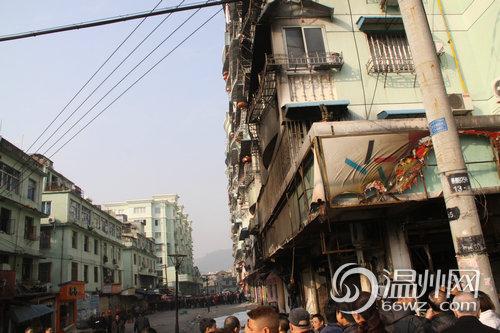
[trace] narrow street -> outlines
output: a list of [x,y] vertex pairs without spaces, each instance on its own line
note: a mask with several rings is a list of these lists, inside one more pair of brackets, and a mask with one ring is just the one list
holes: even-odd
[[[223,305],[212,307],[208,313],[206,308],[186,309],[181,309],[179,313],[179,317],[180,333],[189,333],[198,332],[198,324],[199,318],[208,317],[214,318],[232,315],[235,313],[245,311],[255,306],[250,303],[241,303],[243,304],[229,305]],[[159,333],[173,333],[175,325],[175,311],[161,311],[148,316],[152,328],[154,328]],[[126,324],[126,333],[133,333],[133,323]]]

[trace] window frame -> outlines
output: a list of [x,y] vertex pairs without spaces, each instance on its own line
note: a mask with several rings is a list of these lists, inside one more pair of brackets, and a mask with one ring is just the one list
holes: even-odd
[[74,230],[72,230],[71,241],[71,245],[73,249],[78,249],[78,232]]
[[[302,39],[305,50],[305,55],[308,63],[303,66],[296,66],[296,70],[304,69],[311,65],[309,62],[309,55],[308,48],[305,36],[304,29],[310,29],[314,28],[318,29],[318,27],[321,31],[324,46],[324,50],[325,54],[330,53],[330,48],[328,44],[328,41],[326,37],[326,30],[325,25],[289,25],[283,26],[281,28],[284,53],[289,61],[290,57],[288,51],[288,46],[286,38],[286,29],[293,28],[300,28],[302,35]],[[287,66],[289,70],[293,67],[288,64]]]
[[37,186],[37,181],[31,178],[28,178],[27,185],[27,199],[32,200],[30,201],[36,202]]

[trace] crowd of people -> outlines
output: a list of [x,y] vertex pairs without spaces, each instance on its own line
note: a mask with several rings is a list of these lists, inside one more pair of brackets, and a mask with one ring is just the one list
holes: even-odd
[[218,328],[214,319],[208,318],[201,319],[199,323],[199,333],[206,333],[274,333],[385,333],[432,333],[436,332],[451,333],[481,333],[500,332],[500,317],[495,311],[493,303],[487,294],[480,292],[476,295],[468,292],[462,292],[456,293],[453,299],[449,299],[444,291],[439,292],[428,295],[426,303],[427,307],[424,313],[416,313],[411,305],[415,303],[415,299],[409,298],[400,298],[392,300],[390,304],[381,305],[381,301],[371,303],[371,294],[363,291],[354,302],[330,302],[325,306],[324,315],[318,314],[311,314],[302,308],[292,309],[289,314],[279,313],[275,307],[267,306],[260,306],[248,312],[248,320],[243,330],[238,318],[231,316],[226,318],[223,327]]
[[[207,295],[184,297],[179,297],[179,308],[208,308],[212,306],[216,306],[226,304],[238,304],[243,302],[246,300],[244,294],[240,292],[223,292]],[[172,297],[164,301],[159,304],[159,309],[164,310],[171,310],[175,309],[175,299]]]

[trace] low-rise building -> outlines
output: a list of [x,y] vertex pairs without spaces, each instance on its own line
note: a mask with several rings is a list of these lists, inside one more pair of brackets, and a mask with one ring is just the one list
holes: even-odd
[[155,255],[155,243],[154,239],[146,237],[144,233],[144,225],[141,223],[127,222],[125,215],[124,227],[122,236],[122,240],[125,247],[123,253],[123,265],[124,269],[123,276],[123,288],[127,290],[150,290],[157,287],[158,281],[158,277],[156,271],[156,266],[159,258]]
[[[0,332],[20,331],[30,322],[21,318],[20,313],[28,313],[31,319],[38,319],[40,323],[46,325],[52,322],[51,314],[53,309],[43,303],[51,304],[52,300],[47,296],[47,287],[37,282],[39,275],[38,267],[41,257],[39,250],[40,219],[44,216],[41,203],[41,191],[44,174],[42,166],[21,150],[4,138],[0,136],[0,282]],[[35,309],[32,303],[37,304]]]
[[45,258],[40,260],[38,268],[40,281],[49,285],[50,289],[56,296],[56,313],[57,331],[76,325],[76,319],[85,321],[92,313],[120,307],[119,295],[122,290],[123,269],[122,262],[123,245],[121,241],[123,223],[84,197],[81,189],[63,175],[54,170],[52,161],[41,155],[33,155],[34,159],[43,164],[47,175],[43,184],[42,206],[46,217],[41,220],[40,252]]

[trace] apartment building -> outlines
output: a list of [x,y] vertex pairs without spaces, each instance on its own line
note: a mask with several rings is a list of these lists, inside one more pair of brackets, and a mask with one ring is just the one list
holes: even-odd
[[38,281],[39,263],[43,256],[39,253],[40,231],[40,220],[45,216],[42,210],[41,198],[44,173],[43,167],[28,155],[0,135],[0,282],[0,332],[6,332],[10,329],[22,329],[21,313],[27,313],[33,315],[43,323],[51,323],[53,310],[50,305],[52,301],[47,286]]
[[179,286],[181,292],[185,294],[195,294],[199,288],[199,283],[198,279],[194,277],[192,238],[192,222],[184,211],[184,207],[180,204],[178,195],[155,195],[151,199],[129,200],[122,202],[104,204],[105,209],[117,214],[124,214],[128,216],[128,221],[135,223],[143,223],[146,237],[154,239],[156,246],[156,256],[160,258],[156,268],[160,284],[165,285],[172,289],[175,285],[175,264],[174,259],[169,255],[176,254],[180,254],[185,255],[182,262],[179,272]]
[[[240,284],[254,295],[254,299],[275,303],[283,313],[298,305],[305,306],[312,313],[321,312],[328,299],[334,272],[345,263],[356,263],[383,278],[383,269],[412,268],[418,272],[453,269],[457,267],[454,246],[469,250],[452,240],[436,163],[411,53],[397,2],[388,0],[296,1],[246,1],[225,5],[226,32],[222,72],[230,102],[224,125],[227,135],[226,159],[235,267]],[[500,282],[499,176],[498,143],[500,124],[497,93],[491,84],[500,78],[500,63],[492,52],[499,43],[494,31],[499,5],[496,1],[465,1],[438,0],[424,2],[449,99],[460,133],[462,147],[483,227],[484,251],[488,252],[497,287]],[[366,291],[367,283],[360,279],[357,283]]]
[[[66,177],[54,169],[52,161],[41,155],[36,154],[31,157],[44,166],[46,174],[43,184],[42,209],[46,217],[41,220],[40,253],[45,257],[38,262],[38,279],[49,286],[51,292],[57,296],[55,306],[57,330],[65,330],[77,324],[77,320],[86,320],[91,314],[119,307],[123,280],[123,255],[124,247],[122,240],[123,225],[121,221],[106,212],[83,196],[82,190]],[[89,308],[87,303],[91,303],[93,307]]]

